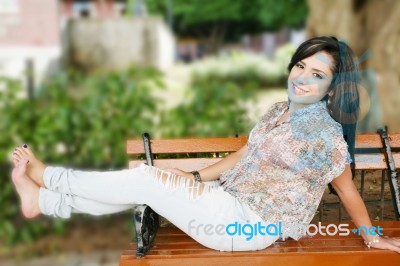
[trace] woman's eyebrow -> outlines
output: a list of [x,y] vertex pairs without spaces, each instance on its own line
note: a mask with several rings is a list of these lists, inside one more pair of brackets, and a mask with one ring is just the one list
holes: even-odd
[[[312,70],[323,73],[323,74],[327,76],[327,74],[323,71],[319,69],[315,68],[312,68]],[[299,62],[305,66],[306,66],[306,63],[304,61],[300,60]]]

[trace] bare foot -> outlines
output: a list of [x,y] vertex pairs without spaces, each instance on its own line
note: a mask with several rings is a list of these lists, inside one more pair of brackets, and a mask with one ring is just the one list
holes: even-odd
[[28,145],[24,144],[25,145],[19,146],[14,150],[13,157],[13,161],[14,165],[18,164],[21,159],[27,160],[28,162],[27,168],[26,171],[26,175],[32,179],[37,184],[41,187],[45,187],[43,179],[44,169],[45,171],[46,166],[44,163],[37,159]]
[[33,218],[40,214],[40,211],[38,203],[39,195],[39,188],[32,180],[27,177],[26,172],[27,165],[28,161],[25,159],[20,159],[17,165],[12,172],[12,180],[15,186],[20,198],[21,208],[23,215],[27,218]]

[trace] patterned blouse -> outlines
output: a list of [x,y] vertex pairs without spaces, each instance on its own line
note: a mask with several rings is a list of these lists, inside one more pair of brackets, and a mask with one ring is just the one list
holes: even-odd
[[220,183],[223,189],[245,203],[266,222],[271,223],[282,222],[283,228],[282,238],[291,237],[297,240],[305,234],[305,230],[314,216],[327,184],[344,171],[345,165],[351,162],[341,125],[330,116],[325,102],[321,101],[296,110],[290,114],[288,121],[276,126],[276,123],[288,108],[288,102],[278,102],[272,106],[250,132],[247,145],[249,150],[234,167],[220,174]]

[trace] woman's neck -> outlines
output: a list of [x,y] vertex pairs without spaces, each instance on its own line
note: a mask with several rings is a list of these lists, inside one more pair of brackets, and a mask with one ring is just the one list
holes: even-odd
[[305,104],[297,103],[291,101],[289,107],[289,113],[292,113],[299,109],[303,108],[309,104]]

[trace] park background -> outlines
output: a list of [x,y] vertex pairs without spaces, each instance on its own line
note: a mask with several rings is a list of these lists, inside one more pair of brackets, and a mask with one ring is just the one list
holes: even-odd
[[[15,146],[26,142],[48,163],[65,165],[77,168],[107,170],[125,168],[129,159],[125,153],[125,139],[140,138],[143,132],[150,132],[153,138],[246,135],[259,118],[274,102],[286,100],[287,65],[296,47],[310,37],[325,35],[334,36],[347,42],[360,59],[362,100],[362,118],[359,122],[358,132],[375,132],[379,126],[387,125],[390,132],[400,132],[400,68],[398,64],[398,53],[400,46],[400,2],[393,0],[337,0],[321,1],[311,0],[257,1],[199,0],[195,1],[173,0],[101,0],[85,1],[63,0],[0,0],[0,261],[1,265],[116,265],[120,251],[126,247],[131,237],[131,212],[105,217],[74,216],[71,220],[55,220],[43,217],[28,221],[21,217],[18,207],[18,200],[9,177],[11,169],[9,158]],[[373,177],[367,185],[371,191],[381,185]],[[371,219],[376,219],[377,208],[370,208]],[[388,212],[386,219],[394,217]],[[325,198],[333,197],[326,192]]]

